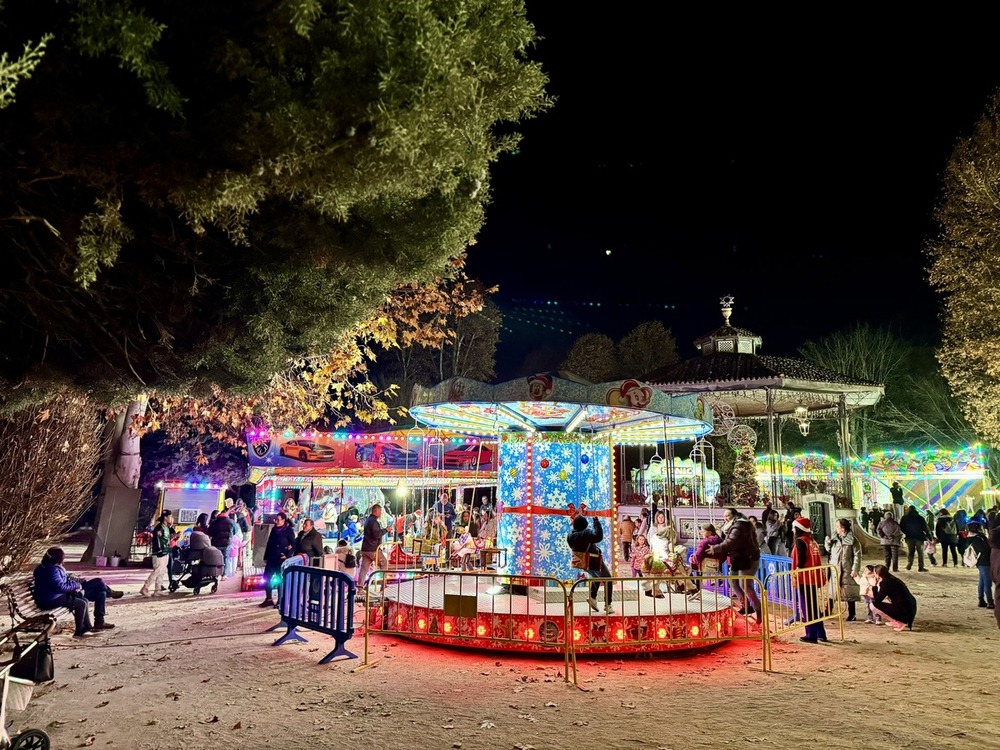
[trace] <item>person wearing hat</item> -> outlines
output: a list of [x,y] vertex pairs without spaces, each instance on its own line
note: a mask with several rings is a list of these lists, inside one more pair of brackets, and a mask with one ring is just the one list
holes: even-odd
[[[593,517],[593,528],[588,528],[588,524],[585,514],[586,510],[581,509],[580,513],[573,519],[572,526],[573,530],[567,537],[567,543],[571,550],[579,556],[584,556],[587,564],[582,569],[591,578],[610,578],[611,575],[598,545],[603,539],[603,528],[598,517]],[[599,611],[596,597],[601,584],[597,582],[591,582],[588,602],[593,611]],[[605,583],[605,613],[610,614],[614,613],[612,605],[613,593],[610,581]]]
[[958,556],[959,534],[955,519],[951,516],[947,508],[940,508],[935,525],[935,534],[942,547],[942,567],[947,567],[949,549],[951,552],[953,567],[959,567]]
[[799,641],[815,644],[819,641],[828,641],[818,604],[817,591],[826,584],[826,573],[822,570],[809,570],[797,573],[793,572],[802,569],[818,568],[823,565],[820,548],[811,533],[811,519],[799,516],[792,524],[794,539],[792,546],[791,565],[793,571],[792,582],[797,591],[797,598],[800,618],[805,624],[805,635]]
[[970,560],[974,559],[979,578],[978,583],[978,607],[994,609],[995,605],[991,583],[990,567],[991,563],[991,550],[989,541],[981,525],[973,521],[968,525],[969,537],[969,548],[973,551],[965,553],[971,558],[965,560],[967,566]]
[[[37,605],[43,610],[65,607],[73,612],[75,619],[75,637],[82,637],[95,631],[111,629],[116,627],[105,620],[105,603],[107,598],[120,598],[124,593],[110,589],[101,578],[79,580],[70,575],[63,566],[65,555],[61,548],[54,547],[47,550],[40,563],[33,572],[34,585],[33,594]],[[91,625],[87,600],[94,602],[94,623]]]
[[140,589],[139,594],[145,597],[156,596],[160,591],[160,587],[169,583],[168,567],[170,559],[170,544],[172,536],[173,517],[170,509],[164,509],[153,530],[152,539],[152,555],[153,569]]

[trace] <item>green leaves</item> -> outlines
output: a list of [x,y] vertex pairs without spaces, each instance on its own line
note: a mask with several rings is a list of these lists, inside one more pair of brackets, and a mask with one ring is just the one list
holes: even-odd
[[98,210],[83,217],[77,244],[79,256],[75,271],[75,279],[84,289],[96,280],[99,267],[107,267],[113,265],[121,251],[123,245],[132,239],[134,235],[123,223],[120,211],[120,201],[110,200],[97,200],[96,205]]
[[37,44],[25,43],[23,53],[18,59],[11,61],[6,53],[0,54],[0,109],[5,108],[15,100],[15,88],[20,81],[30,78],[33,71],[42,59],[46,46],[53,38],[51,34],[45,34]]

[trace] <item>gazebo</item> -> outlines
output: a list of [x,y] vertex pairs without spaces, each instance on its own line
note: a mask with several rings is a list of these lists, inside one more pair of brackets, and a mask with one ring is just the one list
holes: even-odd
[[838,419],[839,425],[843,484],[850,500],[851,474],[849,416],[852,411],[875,405],[884,394],[884,385],[859,380],[797,358],[759,354],[763,339],[755,333],[731,324],[733,296],[720,299],[724,325],[694,341],[700,355],[664,368],[645,378],[654,388],[671,395],[702,394],[712,407],[716,424],[712,435],[727,436],[736,449],[750,441],[756,444],[756,433],[746,422],[763,422],[766,432],[773,498],[777,496],[783,474],[780,424],[788,420],[794,421],[803,435],[808,435],[810,422],[816,419]]

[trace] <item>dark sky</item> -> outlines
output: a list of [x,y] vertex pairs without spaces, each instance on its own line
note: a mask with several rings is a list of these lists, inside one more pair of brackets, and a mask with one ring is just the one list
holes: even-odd
[[497,300],[507,315],[497,367],[501,377],[521,374],[527,352],[548,343],[558,350],[585,331],[596,330],[619,336],[640,321],[656,317],[673,328],[683,357],[693,355],[692,338],[719,325],[718,297],[736,295],[733,322],[763,335],[765,353],[790,355],[804,341],[861,322],[893,325],[906,335],[932,344],[937,335],[936,301],[924,278],[923,246],[934,230],[931,218],[945,164],[957,139],[968,134],[1000,81],[1000,59],[987,35],[978,40],[974,18],[965,29],[949,29],[945,19],[908,18],[905,32],[896,22],[850,19],[796,32],[792,19],[732,18],[725,24],[627,11],[640,4],[609,5],[605,15],[595,15],[589,5],[529,0],[527,12],[543,39],[534,54],[548,74],[555,107],[524,126],[520,154],[505,156],[495,168],[486,226],[470,253],[471,273],[502,288]]

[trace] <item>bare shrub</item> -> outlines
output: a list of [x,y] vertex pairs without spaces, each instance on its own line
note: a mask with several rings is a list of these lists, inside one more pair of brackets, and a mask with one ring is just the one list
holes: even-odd
[[0,419],[0,577],[19,571],[43,548],[55,544],[68,530],[91,500],[102,451],[101,424],[98,410],[82,396],[62,395],[42,405],[26,409]]

